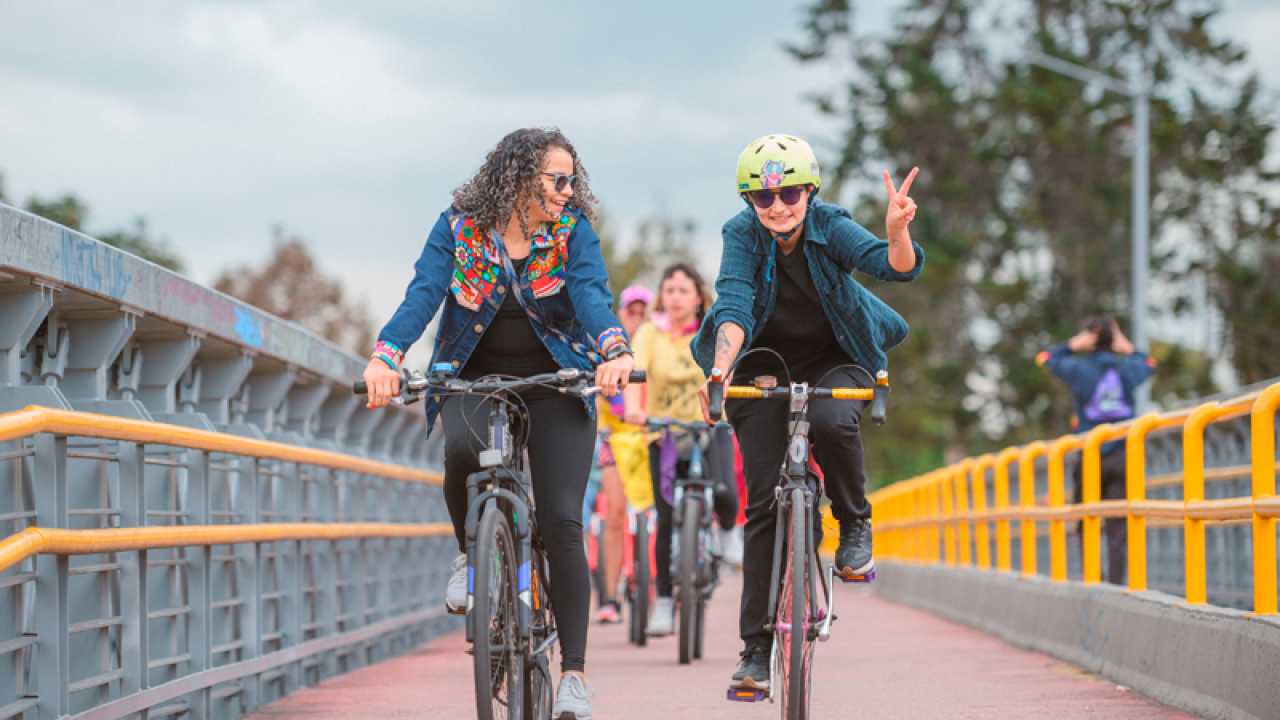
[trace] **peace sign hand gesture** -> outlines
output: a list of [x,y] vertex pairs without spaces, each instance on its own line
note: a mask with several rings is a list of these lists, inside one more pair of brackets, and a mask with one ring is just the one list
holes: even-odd
[[918,172],[918,168],[914,167],[899,189],[895,190],[888,171],[884,171],[884,178],[889,197],[888,207],[886,219],[886,228],[890,242],[901,238],[907,231],[908,224],[914,219],[917,206],[908,194],[911,185]]
[[887,238],[889,243],[887,258],[891,267],[901,273],[911,272],[916,266],[918,261],[910,235],[908,227],[915,215],[917,205],[907,194],[919,169],[914,167],[899,189],[895,190],[888,171],[884,171],[884,178],[889,197],[886,221]]

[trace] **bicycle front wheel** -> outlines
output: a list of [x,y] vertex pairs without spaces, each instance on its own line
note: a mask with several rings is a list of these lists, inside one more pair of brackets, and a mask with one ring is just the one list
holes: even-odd
[[679,664],[689,664],[695,655],[697,614],[700,601],[698,585],[698,535],[701,505],[695,500],[686,495],[681,507],[681,523],[680,550],[678,579],[679,585]]
[[789,615],[786,619],[790,630],[787,644],[784,650],[788,656],[787,694],[785,707],[787,720],[808,720],[809,691],[808,620],[810,579],[809,574],[810,564],[807,507],[804,491],[796,489],[791,492],[790,584]]
[[640,515],[637,519],[637,527],[633,542],[632,586],[631,605],[631,641],[642,648],[647,643],[647,619],[650,608],[650,600],[653,589],[653,583],[651,575],[651,551],[647,515]]
[[516,549],[511,530],[504,515],[496,505],[490,504],[485,511],[480,522],[476,544],[473,548],[475,573],[472,611],[474,627],[473,656],[475,668],[475,684],[478,719],[483,720],[507,720],[521,717],[523,708],[522,691],[524,683],[523,652],[520,641],[517,588],[518,572]]
[[531,561],[531,602],[528,653],[525,662],[525,683],[523,688],[524,716],[525,720],[545,720],[550,717],[553,702],[552,679],[550,669],[550,661],[556,636],[554,617],[550,608],[546,582],[548,576],[545,559],[541,552],[535,547]]

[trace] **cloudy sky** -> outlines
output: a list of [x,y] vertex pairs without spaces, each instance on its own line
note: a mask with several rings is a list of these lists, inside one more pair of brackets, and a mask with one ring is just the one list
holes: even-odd
[[[342,276],[355,295],[367,298],[377,319],[388,317],[401,297],[427,230],[448,202],[448,192],[470,174],[497,139],[516,126],[557,125],[574,141],[614,225],[624,229],[655,213],[695,220],[708,266],[719,256],[718,226],[741,207],[731,188],[739,149],[758,135],[786,131],[820,140],[838,131],[802,101],[806,93],[832,84],[833,67],[799,67],[782,51],[783,42],[799,40],[805,2],[785,0],[602,2],[585,0],[429,2],[229,2],[0,0],[0,172],[11,200],[76,193],[91,206],[90,231],[117,230],[143,214],[156,234],[170,239],[197,280],[207,281],[228,265],[262,260],[270,251],[270,228],[278,223],[310,240],[324,269]],[[1227,0],[1217,28],[1243,42],[1272,90],[1280,89],[1280,4],[1270,0]],[[859,32],[883,33],[898,2],[857,4]]]

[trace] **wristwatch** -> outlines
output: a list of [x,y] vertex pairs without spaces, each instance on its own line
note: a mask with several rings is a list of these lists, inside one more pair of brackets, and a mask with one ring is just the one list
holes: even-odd
[[612,345],[603,355],[605,361],[611,361],[624,354],[634,354],[628,344],[624,342],[620,342]]

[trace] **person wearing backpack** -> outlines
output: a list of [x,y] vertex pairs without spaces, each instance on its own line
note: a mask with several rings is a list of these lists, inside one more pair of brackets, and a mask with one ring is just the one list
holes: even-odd
[[[1136,350],[1111,316],[1089,318],[1080,332],[1069,340],[1040,353],[1036,362],[1047,368],[1071,390],[1074,399],[1075,415],[1072,429],[1083,434],[1101,424],[1121,422],[1135,416],[1135,390],[1155,373],[1155,359]],[[1114,441],[1101,446],[1101,499],[1126,499],[1126,455],[1123,441]],[[1125,518],[1107,518],[1104,523],[1108,549],[1108,581],[1114,584],[1124,584],[1127,558],[1127,527]],[[1081,468],[1077,466],[1075,473],[1075,503],[1082,502]]]

